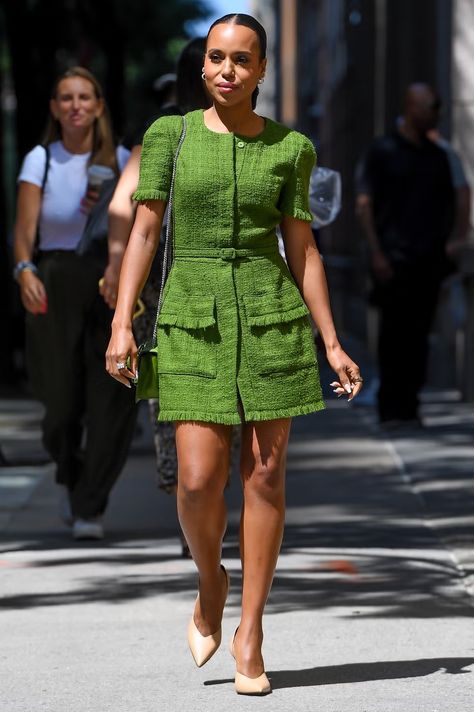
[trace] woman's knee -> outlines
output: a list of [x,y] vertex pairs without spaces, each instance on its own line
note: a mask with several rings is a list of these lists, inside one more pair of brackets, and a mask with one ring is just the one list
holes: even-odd
[[272,502],[279,500],[284,494],[285,485],[284,466],[281,462],[270,460],[264,464],[260,463],[255,463],[251,471],[243,471],[242,476],[244,487],[244,491],[247,495],[254,496],[267,501]]
[[184,469],[179,469],[178,476],[178,496],[183,500],[191,504],[199,502],[216,499],[222,496],[224,487],[224,477],[222,473],[214,470],[204,470],[200,468]]
[[194,502],[215,501],[221,497],[228,477],[230,440],[231,432],[229,426],[219,426],[212,424],[182,421],[176,424],[176,439],[178,462],[178,496],[181,501],[192,503]]

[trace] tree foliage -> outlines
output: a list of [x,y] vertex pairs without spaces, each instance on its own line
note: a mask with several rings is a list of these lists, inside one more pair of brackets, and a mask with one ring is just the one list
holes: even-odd
[[118,135],[140,123],[152,111],[151,82],[162,73],[173,69],[176,52],[187,39],[185,23],[209,16],[209,7],[201,0],[108,0],[3,0],[3,5],[14,86],[17,99],[17,134],[18,152],[20,157],[40,139],[47,114],[50,89],[55,77],[66,68],[74,64],[81,64],[96,73],[103,84]]
[[[162,73],[172,70],[177,54],[187,39],[186,23],[206,17],[211,13],[203,0],[69,0],[0,0],[0,64],[3,104],[0,113],[0,148],[3,159],[3,168],[0,172],[0,315],[4,328],[5,342],[0,353],[0,384],[3,375],[12,382],[16,368],[11,356],[22,343],[23,323],[17,295],[13,290],[10,276],[11,260],[7,243],[13,212],[12,201],[5,198],[13,194],[16,177],[14,155],[18,162],[42,137],[49,109],[49,98],[54,79],[68,67],[78,64],[93,70],[103,85],[117,136],[122,137],[127,130],[131,133],[155,110],[151,88],[153,80]],[[5,86],[10,97],[10,82],[16,98],[15,129],[11,127],[11,112],[6,122]]]

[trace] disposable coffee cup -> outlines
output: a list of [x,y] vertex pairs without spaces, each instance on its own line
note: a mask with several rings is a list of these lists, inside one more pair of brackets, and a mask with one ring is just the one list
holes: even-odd
[[109,180],[115,177],[115,174],[112,168],[98,164],[89,165],[87,172],[88,181],[87,188],[87,192],[91,191],[95,191],[99,192],[104,181]]

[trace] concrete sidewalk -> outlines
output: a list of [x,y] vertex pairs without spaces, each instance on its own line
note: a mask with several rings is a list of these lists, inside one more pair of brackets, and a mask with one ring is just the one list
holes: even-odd
[[[301,712],[468,712],[472,711],[474,658],[472,579],[473,571],[473,482],[474,427],[472,409],[450,399],[435,397],[424,406],[428,428],[387,439],[377,433],[370,410],[332,401],[326,412],[295,420],[289,456],[287,526],[283,548],[265,620],[265,660],[274,693],[260,700],[236,696],[232,686],[233,664],[225,644],[202,670],[195,667],[186,646],[186,626],[193,607],[197,582],[192,562],[180,559],[173,500],[155,488],[153,459],[146,431],[136,443],[123,475],[114,492],[106,522],[108,540],[98,544],[75,544],[57,519],[52,467],[0,469],[0,494],[11,493],[2,502],[1,587],[2,626],[0,703],[7,712],[33,711],[172,712],[262,709]],[[225,643],[238,621],[240,579],[237,540],[240,493],[235,477],[228,492],[229,526],[223,558],[231,573],[231,592],[224,619]],[[25,423],[4,405],[0,431],[7,455],[39,453],[34,416]],[[15,440],[15,427],[23,439]]]

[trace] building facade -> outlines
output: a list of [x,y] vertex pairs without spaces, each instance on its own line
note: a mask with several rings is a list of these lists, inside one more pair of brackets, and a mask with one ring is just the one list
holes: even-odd
[[[440,126],[442,133],[460,149],[467,174],[474,186],[474,145],[471,138],[474,125],[474,81],[471,67],[474,57],[474,3],[469,0],[302,0],[272,0],[254,3],[264,24],[276,28],[277,34],[273,57],[276,82],[272,94],[273,116],[309,135],[316,145],[319,163],[340,171],[343,182],[343,208],[335,223],[321,232],[321,246],[325,259],[338,327],[370,343],[373,319],[367,304],[368,274],[366,248],[354,213],[354,177],[357,165],[373,138],[393,128],[400,113],[406,86],[415,81],[427,82],[436,87],[443,101],[443,110]],[[446,358],[451,358],[456,336],[443,325],[444,340],[451,341]]]

